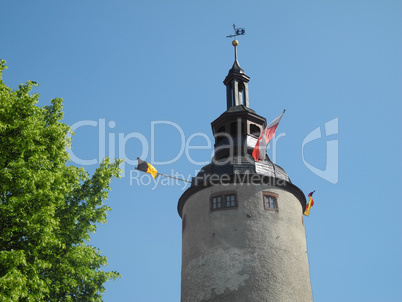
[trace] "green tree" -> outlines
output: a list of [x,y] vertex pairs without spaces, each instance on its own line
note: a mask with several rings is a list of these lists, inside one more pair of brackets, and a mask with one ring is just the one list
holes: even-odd
[[38,85],[30,80],[15,91],[5,85],[2,78],[2,71],[6,68],[5,61],[1,60],[0,65],[0,301],[102,301],[103,285],[106,281],[121,276],[116,272],[107,272],[100,270],[107,265],[107,258],[101,255],[99,250],[87,244],[90,239],[90,233],[96,231],[96,224],[106,222],[106,212],[111,209],[102,203],[108,197],[109,184],[113,176],[120,177],[119,160],[111,163],[106,158],[91,178],[84,169],[68,165],[69,155],[66,148],[70,147],[70,127],[62,122],[62,99],[53,99],[50,106],[37,107],[38,94],[30,94],[32,87]]

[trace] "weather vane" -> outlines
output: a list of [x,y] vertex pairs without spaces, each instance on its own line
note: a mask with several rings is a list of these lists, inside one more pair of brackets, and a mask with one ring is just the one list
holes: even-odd
[[233,24],[233,28],[235,33],[234,35],[229,35],[225,37],[229,38],[233,37],[236,38],[236,36],[243,35],[245,35],[245,28],[236,28],[236,26],[237,25]]
[[233,36],[234,40],[233,39],[232,44],[234,47],[235,59],[235,63],[237,63],[238,65],[237,58],[237,47],[239,44],[239,43],[236,39],[237,36],[241,35],[245,35],[245,28],[236,28],[236,26],[237,25],[233,24],[233,28],[235,33],[234,35],[229,35],[225,37],[230,38],[232,38]]

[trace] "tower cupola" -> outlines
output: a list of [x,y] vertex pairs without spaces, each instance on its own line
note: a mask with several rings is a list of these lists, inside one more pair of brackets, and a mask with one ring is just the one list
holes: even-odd
[[241,68],[237,58],[237,47],[239,44],[237,40],[232,41],[235,53],[235,60],[232,67],[223,82],[226,86],[227,98],[227,110],[211,123],[213,133],[215,137],[215,160],[237,156],[249,156],[254,148],[256,140],[260,135],[266,124],[266,119],[258,114],[249,107],[249,101],[248,84],[250,79]]
[[225,79],[223,83],[226,85],[227,89],[226,88],[227,94],[227,109],[233,106],[237,106],[242,105],[249,108],[248,83],[250,78],[245,74],[238,61],[237,56],[237,47],[239,44],[237,40],[233,40],[232,45],[234,46],[235,56],[235,60],[233,65]]

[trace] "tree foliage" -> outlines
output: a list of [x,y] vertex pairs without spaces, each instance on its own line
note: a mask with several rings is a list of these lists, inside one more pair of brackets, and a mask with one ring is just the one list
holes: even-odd
[[102,203],[108,197],[109,184],[113,176],[119,177],[119,161],[111,163],[106,158],[91,178],[84,169],[68,165],[69,155],[66,149],[70,146],[70,127],[62,122],[62,99],[56,98],[51,101],[51,105],[42,107],[37,106],[38,94],[30,94],[32,87],[38,85],[30,80],[15,91],[5,85],[1,76],[6,62],[1,60],[0,67],[0,301],[100,301],[104,290],[103,283],[120,275],[116,272],[105,272],[100,269],[108,264],[106,257],[101,255],[99,250],[87,244],[90,238],[90,233],[96,231],[96,223],[106,222],[106,212],[111,209]]

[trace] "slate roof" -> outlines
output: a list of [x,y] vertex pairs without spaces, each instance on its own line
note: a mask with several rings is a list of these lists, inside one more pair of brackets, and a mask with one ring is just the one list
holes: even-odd
[[256,112],[250,108],[243,105],[240,105],[236,106],[231,106],[226,112],[230,113],[234,112],[238,112],[245,111],[255,114],[256,114]]
[[[199,191],[216,184],[216,178],[223,180],[225,176],[229,176],[222,184],[236,183],[235,179],[243,179],[247,182],[257,177],[257,184],[269,184],[283,189],[293,194],[300,201],[302,208],[302,213],[305,209],[307,201],[304,194],[297,186],[293,185],[284,169],[268,160],[260,160],[260,162],[255,162],[251,155],[247,155],[245,156],[234,156],[231,162],[223,164],[219,164],[219,161],[211,163],[203,167],[196,177],[193,178],[191,186],[186,190],[180,198],[178,204],[178,212],[181,218],[183,209],[183,208],[188,198]],[[211,179],[215,177],[215,181]],[[220,184],[218,180],[218,185]]]
[[241,68],[239,63],[237,59],[234,62],[233,66],[232,67],[229,71],[229,74],[234,73],[239,73],[244,74],[244,70]]
[[204,179],[213,175],[219,176],[220,177],[226,175],[230,176],[246,174],[251,175],[253,174],[271,177],[284,180],[291,183],[290,179],[284,169],[268,160],[260,160],[259,162],[255,162],[251,155],[247,155],[245,156],[235,156],[230,159],[226,158],[219,160],[214,161],[211,163],[203,167],[197,175],[196,179]]

